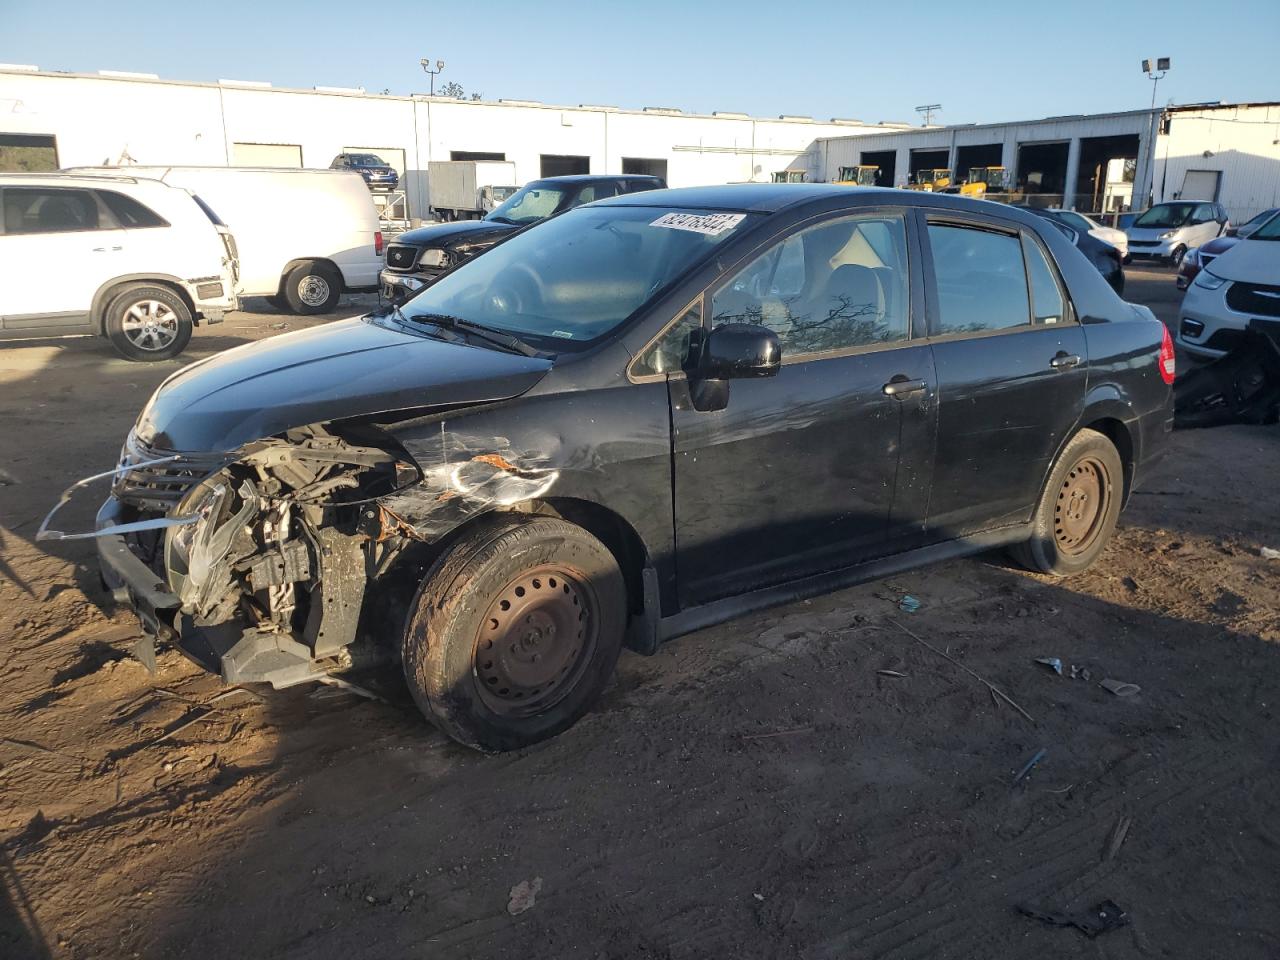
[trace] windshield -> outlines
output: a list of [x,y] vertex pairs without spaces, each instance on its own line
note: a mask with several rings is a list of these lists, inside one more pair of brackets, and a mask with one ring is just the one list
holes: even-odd
[[1278,213],[1269,220],[1249,235],[1248,240],[1258,240],[1275,241],[1280,240],[1280,213]]
[[523,187],[487,215],[485,219],[511,223],[519,225],[528,225],[551,216],[558,207],[568,191],[560,187],[532,183]]
[[384,161],[376,155],[366,154],[357,154],[350,157],[352,164],[359,166],[378,166],[385,165]]
[[1134,221],[1134,227],[1176,227],[1184,225],[1188,220],[1197,204],[1193,203],[1170,203],[1153,206]]
[[740,230],[749,217],[745,214],[648,207],[605,206],[577,208],[509,239],[443,277],[406,304],[402,311],[409,320],[437,315],[452,316],[523,337],[547,339],[552,347],[593,340],[623,323],[645,303],[658,296]]
[[1060,218],[1069,226],[1081,232],[1089,232],[1091,228],[1091,224],[1083,217],[1077,213],[1070,211],[1063,211],[1059,213]]
[[1273,218],[1278,213],[1280,213],[1280,209],[1269,209],[1261,212],[1240,226],[1237,230],[1237,235],[1245,239],[1250,236],[1263,225]]

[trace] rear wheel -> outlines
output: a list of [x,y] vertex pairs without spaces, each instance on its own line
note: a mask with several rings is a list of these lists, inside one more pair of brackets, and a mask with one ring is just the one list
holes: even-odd
[[403,665],[410,690],[422,711],[448,735],[469,746],[486,751],[512,750],[549,738],[569,728],[591,707],[611,676],[621,648],[626,615],[626,598],[622,575],[612,554],[586,530],[556,518],[496,518],[468,532],[438,561],[421,586],[403,641]]
[[1014,558],[1029,569],[1058,576],[1066,576],[1084,571],[1095,561],[1114,532],[1123,496],[1123,466],[1114,444],[1103,433],[1087,428],[1080,431],[1069,441],[1055,464],[1033,517],[1033,533],[1028,541],[1011,548]]
[[106,334],[120,354],[131,361],[148,362],[167,360],[177,356],[184,350],[191,338],[193,330],[192,314],[184,301],[173,291],[165,287],[147,284],[134,284],[124,288],[108,303],[104,317]]
[[342,289],[341,277],[333,267],[323,262],[315,261],[303,261],[286,274],[282,292],[290,308],[297,314],[311,315],[329,312],[336,308]]

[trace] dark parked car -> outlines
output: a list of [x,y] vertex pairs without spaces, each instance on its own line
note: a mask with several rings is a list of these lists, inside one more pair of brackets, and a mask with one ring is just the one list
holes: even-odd
[[1117,294],[1123,294],[1125,282],[1122,253],[1115,247],[1086,232],[1080,231],[1057,211],[1030,207],[1021,207],[1029,212],[1048,220],[1055,224],[1062,232],[1096,268]]
[[1228,227],[1223,236],[1212,239],[1197,248],[1188,251],[1180,263],[1176,279],[1177,290],[1186,290],[1203,268],[1242,240],[1248,238],[1260,227],[1280,212],[1280,208],[1271,208],[1261,212],[1238,227]]
[[909,568],[1004,545],[1033,570],[1068,576],[1092,565],[1111,535],[1121,508],[1167,440],[1174,357],[1167,332],[1148,310],[1123,303],[1065,237],[1041,218],[1010,208],[939,194],[794,184],[710,187],[635,194],[577,208],[515,236],[435,283],[407,305],[262,341],[194,363],[159,386],[128,436],[112,494],[98,513],[98,549],[105,580],[148,628],[230,682],[269,681],[282,687],[366,662],[389,644],[421,709],[454,739],[486,751],[520,747],[564,731],[585,713],[609,680],[622,646],[650,654],[664,641],[746,612]]
[[348,170],[359,173],[371,189],[393,190],[398,184],[399,178],[395,169],[377,155],[366,153],[344,153],[335,157],[331,164],[331,169]]
[[614,196],[664,188],[666,184],[661,178],[643,175],[572,175],[540,179],[527,184],[482,219],[429,225],[400,235],[388,246],[386,267],[381,275],[383,295],[395,303],[402,303],[454,267],[473,258],[512,233],[579,205]]

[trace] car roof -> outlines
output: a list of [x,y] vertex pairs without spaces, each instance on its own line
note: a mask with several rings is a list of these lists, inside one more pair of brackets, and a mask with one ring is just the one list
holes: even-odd
[[605,175],[579,174],[537,178],[533,183],[567,183],[614,182],[626,180],[646,180],[660,183],[660,178],[651,175],[631,174]]
[[746,183],[649,191],[596,201],[592,206],[643,206],[770,213],[812,206],[831,209],[833,200],[844,200],[849,207],[868,206],[877,202],[906,206],[956,210],[999,217],[1034,225],[1037,221],[1024,211],[1010,205],[964,197],[959,195],[876,187],[857,187],[826,183],[802,184]]
[[0,185],[19,186],[65,186],[94,187],[129,185],[164,187],[169,186],[153,178],[108,172],[100,174],[50,172],[0,172]]

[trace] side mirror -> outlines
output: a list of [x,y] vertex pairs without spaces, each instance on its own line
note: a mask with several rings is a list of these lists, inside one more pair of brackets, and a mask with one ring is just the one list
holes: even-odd
[[740,322],[724,324],[714,328],[705,336],[695,374],[700,378],[710,380],[725,380],[776,376],[781,363],[782,349],[776,333],[762,325]]

